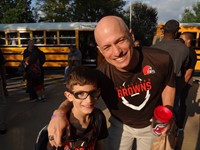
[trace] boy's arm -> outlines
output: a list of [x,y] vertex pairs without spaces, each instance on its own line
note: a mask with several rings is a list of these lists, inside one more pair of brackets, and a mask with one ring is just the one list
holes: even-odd
[[58,109],[55,110],[52,116],[48,126],[48,136],[53,136],[53,140],[49,140],[49,142],[52,146],[59,147],[57,146],[62,146],[62,139],[63,133],[66,129],[66,134],[68,135],[70,134],[69,125],[68,119],[66,118],[66,114],[72,107],[72,103],[70,102],[67,99],[63,102],[62,102]]

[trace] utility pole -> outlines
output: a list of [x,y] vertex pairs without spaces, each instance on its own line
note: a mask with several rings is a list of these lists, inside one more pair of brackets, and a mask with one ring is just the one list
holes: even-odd
[[129,9],[130,13],[130,22],[129,27],[131,30],[132,22],[131,24],[132,20],[132,0],[130,0],[130,11]]

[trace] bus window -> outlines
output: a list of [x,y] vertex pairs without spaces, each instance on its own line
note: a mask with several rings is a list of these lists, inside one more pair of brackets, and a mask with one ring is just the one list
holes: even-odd
[[196,39],[196,44],[197,42],[196,46],[197,44],[196,48],[199,49],[200,47],[200,39],[198,39],[200,38]]
[[47,31],[46,34],[46,40],[47,44],[57,44],[57,34],[56,33],[58,32],[54,31],[53,32],[51,31],[52,32]]
[[33,39],[34,39],[36,44],[44,44],[44,35],[43,31],[33,31]]
[[30,33],[28,32],[23,32],[21,33],[20,34],[20,41],[22,45],[27,45],[29,40],[30,40]]
[[7,33],[8,39],[8,45],[18,45],[18,37],[17,39],[18,35],[17,32],[9,32],[11,33]]
[[75,45],[76,44],[75,41],[76,37],[75,39],[75,32],[73,31],[60,31],[60,42],[61,46],[63,44],[71,45]]
[[191,44],[193,47],[197,47],[198,45],[197,46],[198,42],[198,39],[196,39],[197,35],[197,33],[195,32],[191,32],[189,33],[193,34],[194,39],[192,40]]
[[5,45],[5,32],[0,32],[0,45]]
[[[69,46],[72,45],[84,51],[88,50],[89,43],[93,41],[93,35],[94,27],[96,26],[96,22],[90,23],[92,22],[83,22],[85,23],[79,22],[74,23],[72,22],[66,22],[62,23],[35,23],[1,24],[0,29],[0,39],[2,39],[4,45],[1,45],[0,48],[2,51],[6,60],[6,67],[18,67],[21,62],[23,58],[22,54],[27,45],[28,40],[32,39],[35,41],[35,45],[41,50],[45,53],[46,59],[44,66],[47,67],[66,67],[68,64],[68,60]],[[96,66],[96,56],[93,60],[93,56],[86,59],[84,66],[85,65],[92,66]],[[16,44],[16,46],[11,46],[14,45]]]

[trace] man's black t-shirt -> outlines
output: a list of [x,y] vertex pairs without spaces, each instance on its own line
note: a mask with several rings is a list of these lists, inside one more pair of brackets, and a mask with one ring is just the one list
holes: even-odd
[[187,68],[189,68],[194,69],[197,61],[197,56],[195,51],[193,47],[189,47],[189,51],[190,49],[189,54],[189,64]]
[[170,56],[167,52],[152,48],[143,48],[139,51],[140,55],[139,62],[136,68],[129,72],[121,72],[109,63],[105,61],[98,67],[99,73],[100,81],[102,92],[102,97],[111,113],[114,117],[123,123],[132,127],[137,128],[142,128],[150,125],[150,119],[152,118],[155,107],[162,104],[161,94],[166,85],[173,87],[175,87],[174,75],[173,66],[173,62]]

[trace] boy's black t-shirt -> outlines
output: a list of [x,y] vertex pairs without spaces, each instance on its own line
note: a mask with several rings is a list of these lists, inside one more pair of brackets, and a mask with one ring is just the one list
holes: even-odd
[[98,77],[100,78],[100,82],[102,91],[101,94],[103,99],[111,113],[114,117],[123,123],[132,127],[137,128],[142,128],[150,125],[150,119],[152,118],[155,107],[162,104],[161,94],[165,86],[168,85],[172,87],[175,87],[173,64],[172,60],[170,56],[167,52],[152,48],[142,48],[139,52],[140,56],[137,68],[133,68],[133,70],[129,72],[121,72],[109,63],[105,61],[98,67],[99,72]]
[[[72,141],[68,142],[65,143],[64,150],[68,148],[82,148],[82,150],[89,150],[89,149],[93,150],[95,147],[97,141],[105,138],[108,136],[107,125],[106,126],[106,121],[105,117],[103,113],[100,109],[96,108],[95,107],[92,113],[91,112],[91,117],[90,122],[87,128],[83,133],[81,136],[76,135],[76,127],[75,129],[71,123],[70,126],[70,133]],[[67,117],[69,120],[70,114],[70,112],[67,113]],[[70,146],[73,145],[73,147]]]
[[[63,143],[65,143],[63,147],[60,147],[56,149],[55,147],[51,147],[49,143],[48,142],[48,135],[47,126],[45,127],[40,131],[36,141],[35,150],[64,150],[72,148],[73,149],[89,150],[93,150],[95,147],[97,141],[105,138],[108,136],[108,132],[106,123],[106,119],[103,113],[100,109],[96,108],[95,107],[93,111],[91,114],[91,119],[89,124],[83,135],[84,136],[79,137],[73,134],[73,128],[74,127],[70,128],[71,135],[72,134],[74,135],[68,140]],[[69,116],[70,110],[67,115],[68,120],[69,118]]]

